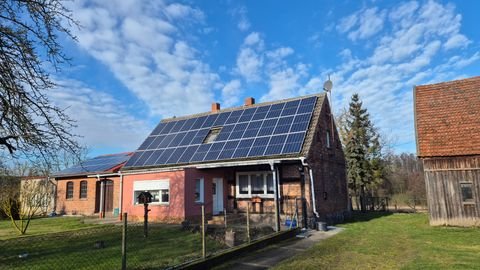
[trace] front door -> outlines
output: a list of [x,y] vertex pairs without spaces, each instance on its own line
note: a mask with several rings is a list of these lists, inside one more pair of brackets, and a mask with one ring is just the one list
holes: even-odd
[[114,186],[113,185],[113,181],[109,180],[105,180],[105,184],[104,203],[104,213],[109,214],[113,212],[113,190]]
[[223,179],[221,178],[214,178],[212,182],[213,205],[213,213],[214,215],[218,214],[224,210],[223,207]]

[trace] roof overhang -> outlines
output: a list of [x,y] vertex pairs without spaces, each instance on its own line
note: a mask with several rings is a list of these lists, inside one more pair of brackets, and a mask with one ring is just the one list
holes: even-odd
[[186,169],[190,168],[201,169],[210,169],[217,168],[236,167],[246,166],[265,165],[270,165],[279,164],[286,161],[301,161],[305,159],[304,157],[293,157],[291,158],[263,159],[240,161],[231,161],[223,162],[207,163],[181,166],[167,167],[160,168],[142,169],[136,170],[120,171],[119,173],[123,175],[129,175],[143,173],[152,173],[172,171],[177,171]]

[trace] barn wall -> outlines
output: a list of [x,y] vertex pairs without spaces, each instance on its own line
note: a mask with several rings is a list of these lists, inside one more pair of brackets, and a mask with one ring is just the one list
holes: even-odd
[[[461,157],[441,158],[423,158],[426,187],[430,216],[430,225],[437,225],[468,226],[480,226],[480,156],[465,156]],[[462,197],[460,183],[472,183],[473,199],[473,203],[466,203],[462,202]]]

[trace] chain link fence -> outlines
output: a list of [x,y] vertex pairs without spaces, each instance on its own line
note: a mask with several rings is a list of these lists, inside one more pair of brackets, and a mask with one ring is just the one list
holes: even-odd
[[180,225],[172,225],[153,223],[149,223],[146,237],[143,223],[123,222],[112,225],[99,225],[84,229],[39,235],[10,238],[0,241],[0,269],[122,269],[122,262],[126,263],[124,269],[157,269],[172,268],[225,251],[235,246],[245,244],[273,234],[275,226],[275,213],[252,213],[248,212],[231,213],[205,218],[204,227],[201,222],[184,222]]

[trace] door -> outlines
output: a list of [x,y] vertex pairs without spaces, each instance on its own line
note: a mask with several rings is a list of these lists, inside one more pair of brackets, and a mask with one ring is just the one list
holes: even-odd
[[213,205],[213,213],[214,215],[218,214],[224,210],[223,201],[223,179],[221,178],[214,178],[212,182]]
[[109,214],[109,213],[113,213],[113,190],[114,186],[113,185],[113,181],[109,180],[105,180],[105,190],[104,209],[104,213]]

